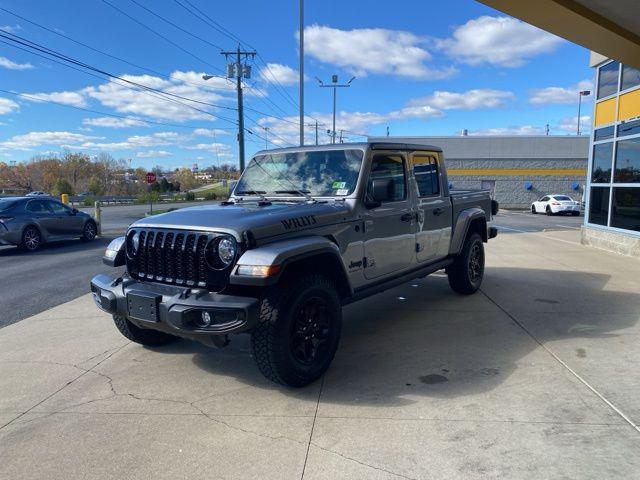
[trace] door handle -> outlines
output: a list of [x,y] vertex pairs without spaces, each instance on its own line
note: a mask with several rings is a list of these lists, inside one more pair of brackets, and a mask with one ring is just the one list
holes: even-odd
[[439,207],[434,209],[433,208],[433,213],[436,217],[437,216],[441,215],[444,211],[444,209]]
[[400,216],[400,220],[404,222],[411,222],[414,217],[415,216],[411,213],[406,213]]

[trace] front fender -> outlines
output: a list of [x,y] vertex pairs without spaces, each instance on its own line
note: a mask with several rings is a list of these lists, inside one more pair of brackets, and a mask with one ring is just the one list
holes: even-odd
[[[338,246],[327,238],[319,236],[307,236],[278,241],[246,251],[239,259],[230,276],[230,283],[238,285],[267,285],[276,283],[286,264],[306,258],[321,254],[328,253],[335,255],[345,272]],[[279,267],[277,273],[268,277],[253,277],[238,274],[239,266]]]

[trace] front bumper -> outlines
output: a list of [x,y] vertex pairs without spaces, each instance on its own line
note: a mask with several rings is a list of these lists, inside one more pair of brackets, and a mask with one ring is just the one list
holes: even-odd
[[[113,315],[125,316],[130,321],[141,328],[154,329],[178,336],[197,340],[207,344],[217,344],[217,336],[233,333],[238,333],[250,330],[254,327],[258,319],[259,300],[255,298],[216,294],[203,289],[188,288],[152,283],[143,283],[126,276],[117,278],[100,274],[91,279],[91,289],[96,305],[103,310]],[[203,317],[207,318],[210,322],[204,322]]]

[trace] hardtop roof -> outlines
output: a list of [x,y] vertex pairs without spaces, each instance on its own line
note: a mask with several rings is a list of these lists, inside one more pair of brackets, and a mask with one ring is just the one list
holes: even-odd
[[442,152],[442,148],[432,145],[417,143],[381,142],[377,141],[375,142],[365,142],[343,143],[333,144],[311,145],[264,150],[257,151],[254,155],[260,155],[278,153],[284,153],[308,151],[318,151],[336,150],[359,149],[386,150],[400,150],[404,151],[425,150],[438,152]]

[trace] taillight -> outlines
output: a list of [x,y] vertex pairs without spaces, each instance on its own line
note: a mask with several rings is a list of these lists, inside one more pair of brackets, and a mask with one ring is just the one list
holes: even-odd
[[552,205],[560,205],[560,203],[558,202],[551,202]]

